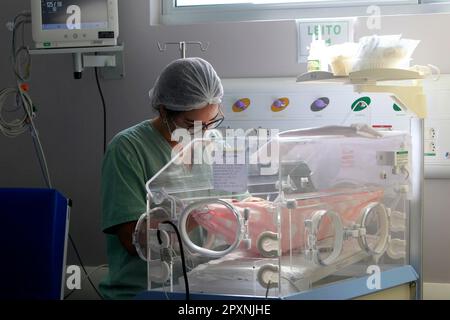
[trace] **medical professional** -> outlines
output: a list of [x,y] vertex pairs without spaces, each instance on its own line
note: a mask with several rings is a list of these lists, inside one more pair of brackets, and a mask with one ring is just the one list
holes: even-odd
[[160,115],[152,120],[147,120],[120,133],[112,140],[105,156],[102,169],[102,228],[107,238],[107,253],[110,272],[100,285],[100,290],[105,299],[130,299],[147,288],[147,263],[140,259],[132,243],[132,235],[138,219],[146,210],[146,182],[171,160],[172,149],[178,144],[170,138],[174,130],[183,128],[192,133],[194,129],[194,122],[202,124],[202,130],[217,128],[224,119],[220,106],[223,95],[223,89],[220,78],[208,62],[199,58],[188,58],[174,61],[163,70],[150,94],[151,105]]

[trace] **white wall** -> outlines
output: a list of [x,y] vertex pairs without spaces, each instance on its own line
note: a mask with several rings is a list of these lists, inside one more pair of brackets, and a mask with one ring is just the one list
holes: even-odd
[[[103,84],[108,106],[109,137],[119,131],[152,116],[148,105],[147,92],[164,66],[180,55],[174,46],[165,53],[159,53],[157,46],[157,41],[202,41],[212,43],[206,55],[196,48],[188,50],[188,55],[204,57],[214,65],[220,76],[226,78],[249,77],[270,77],[295,76],[305,71],[305,66],[297,64],[296,49],[296,27],[294,21],[231,23],[183,26],[149,26],[149,0],[120,1],[121,37],[126,46],[125,60],[126,78],[120,81],[110,81]],[[38,124],[46,149],[50,168],[55,186],[74,200],[71,230],[87,263],[92,265],[105,262],[104,238],[100,231],[100,173],[102,154],[102,118],[100,100],[96,89],[92,71],[88,70],[81,81],[72,80],[72,61],[70,56],[43,56],[34,58],[32,95],[40,111]],[[450,253],[441,253],[436,248],[448,248],[450,244],[450,233],[445,231],[450,222],[447,210],[450,206],[450,197],[446,196],[450,190],[450,183],[446,181],[430,181],[426,183],[425,252],[425,279],[432,282],[445,281],[450,282]],[[450,73],[450,41],[446,41],[446,30],[450,30],[450,15],[439,14],[435,15],[386,17],[382,19],[382,28],[378,34],[402,33],[404,36],[423,40],[415,55],[415,63],[420,64],[432,63],[439,66],[443,72]],[[43,186],[29,135],[12,140],[0,136],[0,187]],[[28,9],[29,0],[7,0],[0,3],[0,38],[4,45],[10,36],[3,26],[19,11]],[[12,80],[8,58],[8,48],[3,45],[0,50],[0,87],[10,85]],[[365,26],[365,19],[360,19],[356,31],[356,38],[370,33]]]

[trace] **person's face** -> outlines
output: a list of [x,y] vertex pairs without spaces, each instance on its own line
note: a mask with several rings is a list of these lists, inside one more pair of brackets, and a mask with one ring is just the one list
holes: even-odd
[[202,109],[194,110],[182,113],[172,119],[174,127],[186,129],[193,133],[196,128],[194,126],[195,122],[201,123],[203,131],[210,129],[217,128],[221,123],[225,119],[219,104],[211,104]]

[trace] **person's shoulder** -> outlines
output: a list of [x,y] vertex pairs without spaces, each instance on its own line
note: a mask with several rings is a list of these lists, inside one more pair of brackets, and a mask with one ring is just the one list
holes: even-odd
[[125,149],[130,147],[143,137],[143,135],[147,134],[149,130],[152,130],[149,121],[144,121],[126,129],[118,133],[111,141],[107,149],[115,149],[113,150],[121,149]]

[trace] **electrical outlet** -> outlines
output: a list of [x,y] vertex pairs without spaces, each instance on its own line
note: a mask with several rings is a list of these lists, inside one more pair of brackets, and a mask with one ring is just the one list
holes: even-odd
[[437,147],[435,142],[433,141],[429,142],[426,142],[425,145],[425,154],[431,155],[432,154],[436,154],[437,150]]
[[437,130],[434,128],[427,128],[425,131],[425,140],[435,140],[437,136]]

